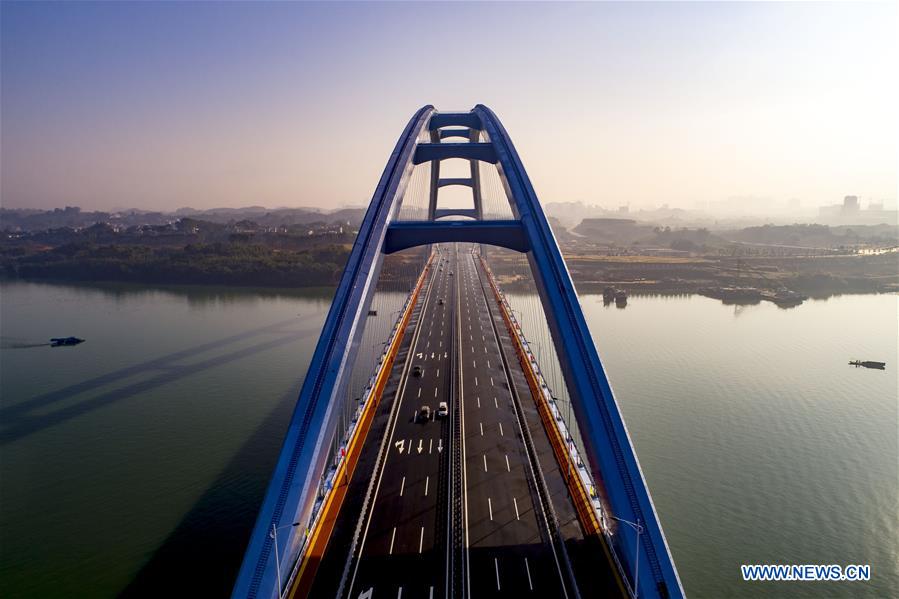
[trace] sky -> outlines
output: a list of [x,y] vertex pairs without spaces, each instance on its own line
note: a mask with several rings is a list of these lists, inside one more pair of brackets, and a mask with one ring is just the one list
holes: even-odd
[[468,109],[481,102],[493,108],[511,135],[541,201],[640,207],[659,205],[693,208],[737,197],[761,204],[797,199],[805,207],[839,203],[846,194],[895,205],[899,164],[899,51],[896,2],[879,3],[519,3],[3,2],[0,8],[0,203],[4,207],[111,209],[131,207],[152,210],[258,205],[333,208],[367,203],[399,134],[416,109],[429,103],[441,110]]

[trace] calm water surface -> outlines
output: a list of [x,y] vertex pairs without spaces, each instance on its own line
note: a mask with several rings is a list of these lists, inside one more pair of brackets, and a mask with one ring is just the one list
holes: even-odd
[[[227,595],[330,300],[330,291],[223,290],[203,288],[77,287],[2,282],[0,311],[0,595],[7,597],[169,595],[174,579],[205,596]],[[702,297],[635,297],[624,310],[604,306],[599,296],[583,296],[583,306],[626,419],[686,590],[691,597],[769,596],[894,597],[899,587],[897,356],[897,296],[843,296],[782,311],[769,303],[736,309]],[[874,581],[866,584],[750,584],[739,581],[740,563],[871,563]],[[53,336],[85,337],[88,342],[73,348],[32,347]],[[850,368],[845,362],[855,358],[888,361],[886,372]]]

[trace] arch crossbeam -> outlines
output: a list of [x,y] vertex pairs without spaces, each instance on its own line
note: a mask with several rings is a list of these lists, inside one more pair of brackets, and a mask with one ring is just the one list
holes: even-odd
[[527,240],[520,222],[514,221],[443,221],[439,222],[417,221],[399,222],[391,224],[388,229],[384,245],[384,253],[389,254],[412,247],[445,242],[463,242],[494,245],[522,252],[528,251]]
[[474,183],[472,178],[442,178],[437,180],[437,187],[439,188],[449,186],[462,186],[473,187]]
[[493,164],[497,162],[496,154],[493,145],[489,143],[435,143],[419,144],[415,152],[412,164],[416,165],[430,161],[458,158],[483,161]]

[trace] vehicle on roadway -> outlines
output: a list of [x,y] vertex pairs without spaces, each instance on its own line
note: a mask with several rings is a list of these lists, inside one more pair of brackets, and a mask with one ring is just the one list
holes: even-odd
[[444,301],[443,298],[438,298],[438,304],[440,305],[444,305]]
[[431,408],[427,405],[422,405],[416,416],[416,422],[428,422],[431,417]]
[[448,406],[447,402],[440,402],[437,409],[436,414],[436,418],[442,418],[448,416]]
[[415,365],[412,370],[412,375],[416,377],[418,377],[422,376],[423,370],[421,366],[419,365]]
[[454,274],[453,270],[452,272],[451,270],[449,273],[450,276],[453,276]]

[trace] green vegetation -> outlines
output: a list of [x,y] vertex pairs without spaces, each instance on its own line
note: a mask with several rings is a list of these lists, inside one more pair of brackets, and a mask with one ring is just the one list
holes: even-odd
[[7,248],[0,257],[3,272],[10,277],[75,281],[123,281],[144,283],[209,284],[243,286],[304,287],[336,285],[349,252],[345,245],[323,245],[301,251],[282,251],[261,245],[246,243],[189,244],[183,247],[153,247],[142,245],[100,245],[89,242],[77,242],[62,245],[45,251],[27,252],[20,248]]

